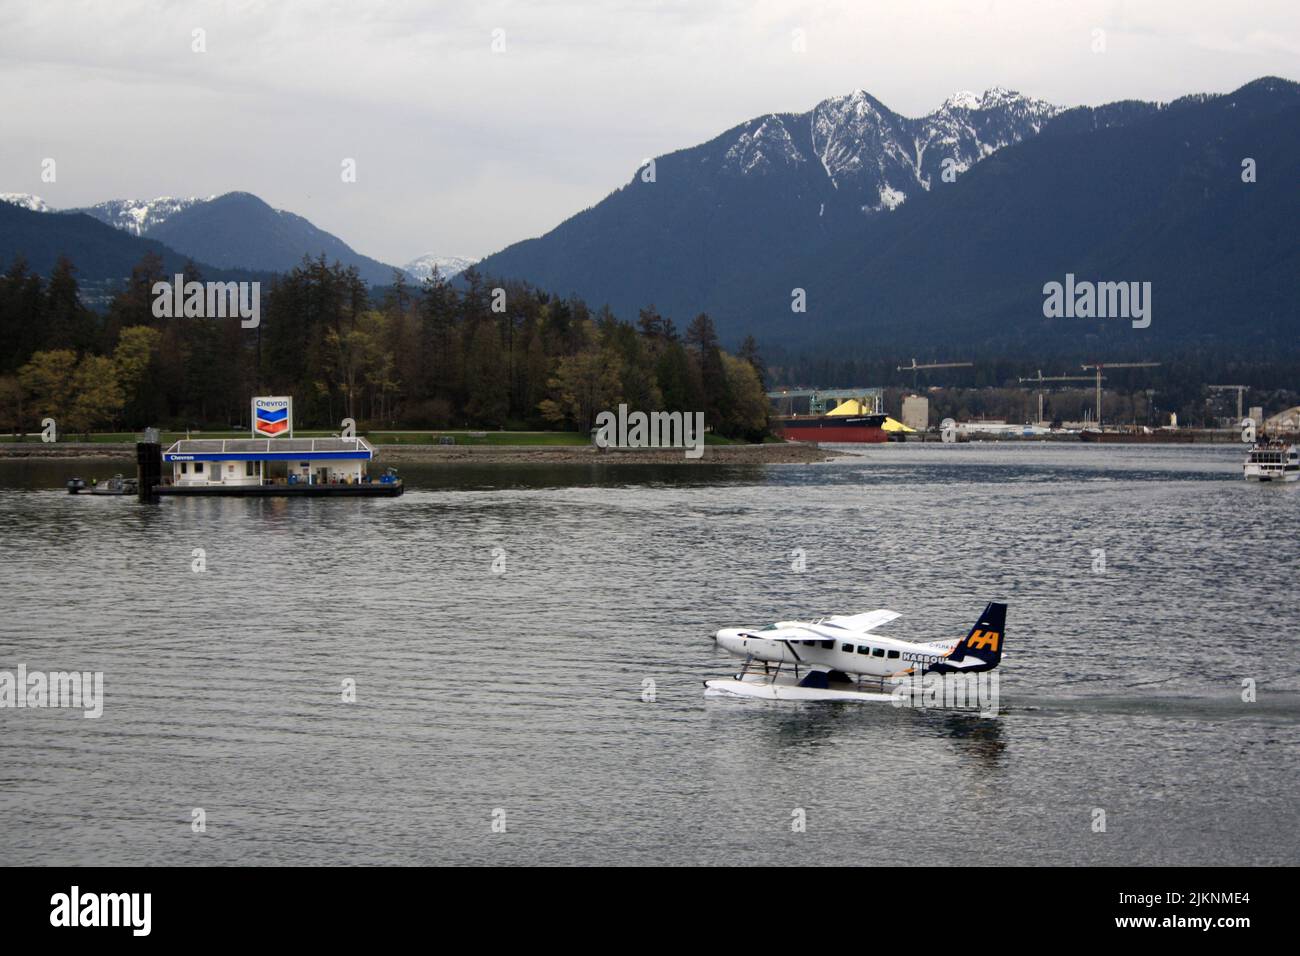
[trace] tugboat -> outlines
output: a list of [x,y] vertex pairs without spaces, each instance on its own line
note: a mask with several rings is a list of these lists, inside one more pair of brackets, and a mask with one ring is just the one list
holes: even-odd
[[1295,444],[1282,441],[1264,439],[1257,442],[1251,448],[1247,459],[1243,465],[1243,475],[1246,480],[1292,482],[1300,480],[1300,452]]

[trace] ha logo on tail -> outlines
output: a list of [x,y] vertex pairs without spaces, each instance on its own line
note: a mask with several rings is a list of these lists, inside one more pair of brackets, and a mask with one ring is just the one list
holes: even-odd
[[957,643],[943,660],[928,664],[923,672],[947,673],[958,672],[976,672],[990,670],[997,666],[1001,659],[1007,607],[1005,603],[989,602],[979,620],[964,639]]

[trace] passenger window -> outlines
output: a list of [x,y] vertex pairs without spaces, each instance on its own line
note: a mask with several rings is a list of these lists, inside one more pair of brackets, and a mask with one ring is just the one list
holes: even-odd
[[881,648],[875,648],[872,653],[876,657],[885,657],[885,649]]
[[891,659],[895,659],[899,658],[900,654],[899,650],[889,650],[887,654],[887,658]]
[[871,649],[867,646],[860,646],[856,649],[858,654],[866,655],[870,654]]
[[845,643],[841,645],[841,650],[845,652],[852,653],[854,650],[854,645],[850,643]]
[[834,645],[834,640],[823,640],[820,642],[822,649],[833,649]]

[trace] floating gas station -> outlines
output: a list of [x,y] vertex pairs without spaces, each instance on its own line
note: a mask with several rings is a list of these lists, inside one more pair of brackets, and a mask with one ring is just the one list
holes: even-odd
[[[160,475],[157,484],[142,479],[141,495],[151,483],[155,495],[302,497],[393,497],[403,494],[403,485],[391,467],[376,479],[367,474],[367,464],[376,458],[376,450],[366,439],[350,434],[330,437],[294,438],[293,433],[293,404],[291,396],[268,396],[252,398],[252,437],[245,439],[180,439],[160,454],[163,466],[171,465],[170,481]],[[143,475],[145,453],[140,458]]]

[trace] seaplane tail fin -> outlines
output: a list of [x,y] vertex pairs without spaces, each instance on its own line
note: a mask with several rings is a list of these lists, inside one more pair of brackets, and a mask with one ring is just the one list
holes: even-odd
[[[1002,656],[1004,642],[1007,604],[998,602],[989,602],[977,622],[965,638],[953,648],[946,661],[961,670],[987,670],[997,666]],[[940,670],[946,669],[940,666],[933,669]]]

